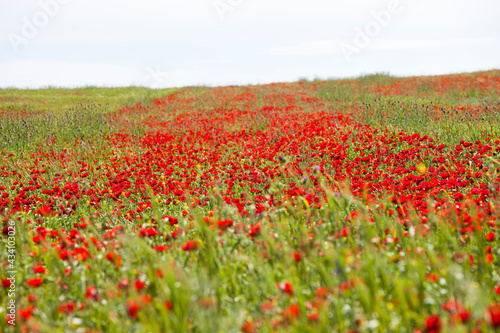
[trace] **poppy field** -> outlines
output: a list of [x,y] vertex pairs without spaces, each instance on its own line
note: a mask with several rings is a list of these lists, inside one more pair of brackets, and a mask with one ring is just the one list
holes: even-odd
[[[23,92],[0,91],[0,215],[2,223],[0,332],[455,332],[500,332],[500,70],[484,72],[443,76],[398,78],[385,75],[371,75],[353,79],[304,81],[253,86],[195,87],[158,91],[153,95],[134,95],[110,100],[67,102],[71,94],[87,94],[83,91],[48,90],[34,99],[23,100]],[[57,109],[50,104],[56,93],[63,102]]]

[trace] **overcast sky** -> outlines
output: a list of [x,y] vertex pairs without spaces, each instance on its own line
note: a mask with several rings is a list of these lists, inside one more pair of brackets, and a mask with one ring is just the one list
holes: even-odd
[[378,72],[387,72],[397,75],[439,74],[500,68],[500,0],[223,0],[0,0],[0,87],[27,87],[34,88],[46,86],[73,87],[89,85],[110,86],[142,85],[150,87],[169,87],[204,84],[209,85],[248,84],[296,80],[300,78],[322,78],[345,77]]

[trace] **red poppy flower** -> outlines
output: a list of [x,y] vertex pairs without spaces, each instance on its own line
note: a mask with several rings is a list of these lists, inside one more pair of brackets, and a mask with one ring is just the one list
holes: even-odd
[[127,310],[128,314],[131,318],[136,319],[138,318],[138,314],[141,308],[140,304],[139,303],[132,300],[131,300],[127,302]]
[[490,242],[494,241],[495,239],[495,234],[492,232],[490,232],[485,235],[485,239]]
[[460,322],[464,322],[463,323],[467,322],[470,318],[470,312],[465,309],[464,308],[458,301],[454,300],[449,300],[449,301],[441,306],[442,308],[448,312],[456,319]]
[[86,248],[82,247],[76,247],[74,251],[78,260],[83,261],[85,261],[90,255],[89,251]]
[[197,249],[198,245],[199,244],[195,241],[190,240],[185,243],[186,244],[182,246],[182,250],[186,251],[187,252],[193,251]]
[[160,245],[156,247],[156,250],[159,252],[163,252],[169,249],[169,246],[167,245]]
[[498,304],[493,304],[487,308],[487,312],[489,324],[494,328],[499,328],[500,326],[500,305]]
[[38,266],[33,267],[33,271],[36,273],[44,274],[48,272],[46,268],[40,265]]
[[62,314],[68,314],[73,313],[76,307],[76,305],[74,301],[67,301],[69,302],[64,302],[60,304],[58,308],[58,312]]
[[29,305],[29,306],[23,309],[19,309],[19,313],[22,318],[26,320],[28,320],[31,318],[32,314],[32,313],[35,309],[36,308],[32,305]]
[[27,280],[26,282],[29,286],[33,287],[37,287],[41,285],[43,281],[42,278],[38,277],[36,278],[32,278]]
[[253,333],[257,332],[256,328],[255,328],[253,323],[250,321],[246,321],[241,328],[241,332],[246,333]]
[[254,237],[260,234],[261,229],[260,224],[257,224],[253,226],[250,230],[249,235],[252,237]]
[[143,282],[139,280],[134,281],[135,287],[137,291],[141,290],[146,287],[146,283]]
[[427,317],[425,321],[426,331],[430,333],[436,333],[441,331],[441,327],[442,327],[441,321],[438,315],[431,315]]
[[149,237],[155,236],[159,234],[155,228],[149,228],[145,229],[141,229],[139,233],[139,236],[144,237],[146,236]]
[[38,301],[38,297],[36,295],[32,294],[28,294],[27,299],[28,302],[33,303],[37,301]]
[[276,283],[276,284],[279,289],[285,293],[290,294],[288,295],[293,295],[294,293],[292,284],[289,282],[282,282],[280,283]]
[[40,236],[38,235],[33,237],[32,238],[33,242],[38,244],[39,243],[44,239]]
[[100,296],[95,286],[87,286],[86,289],[86,298],[90,300],[96,301],[100,301]]
[[111,262],[114,262],[116,255],[114,252],[110,252],[106,254],[106,259]]
[[40,215],[45,217],[46,216],[50,216],[52,213],[52,211],[51,207],[46,205],[47,206],[42,206],[42,207],[38,209],[36,213]]
[[319,287],[316,291],[315,293],[318,298],[324,298],[333,291],[330,289],[323,287]]
[[11,280],[6,278],[2,280],[2,284],[3,288],[8,289],[11,285]]
[[291,304],[287,309],[286,308],[282,315],[286,318],[290,320],[293,320],[297,318],[300,314],[300,309],[299,305],[295,304]]
[[170,226],[173,226],[177,224],[178,223],[178,219],[171,216],[166,215],[166,216],[163,217],[163,219],[169,222]]
[[68,259],[69,255],[70,255],[69,251],[68,251],[64,249],[59,252],[59,257],[61,260],[65,260]]
[[319,319],[319,314],[316,312],[312,312],[307,315],[307,318],[312,321],[318,321]]
[[487,253],[486,256],[486,261],[491,264],[492,262],[493,264],[493,257],[491,253]]
[[222,220],[217,222],[218,228],[222,230],[224,230],[234,225],[233,220],[229,219],[225,219],[227,220]]

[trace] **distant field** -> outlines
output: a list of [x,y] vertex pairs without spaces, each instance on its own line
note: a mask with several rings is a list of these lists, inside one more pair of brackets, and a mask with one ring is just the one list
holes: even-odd
[[0,287],[0,331],[30,332],[440,332],[498,332],[500,328],[500,198],[500,70],[443,76],[398,78],[380,74],[351,79],[210,88],[202,87],[156,90],[141,88],[103,88],[20,90],[0,90],[0,213],[2,223]]
[[0,89],[0,149],[19,150],[33,149],[37,145],[42,144],[45,139],[57,137],[59,141],[73,140],[77,138],[107,135],[114,125],[105,119],[105,115],[116,111],[124,107],[141,103],[148,104],[154,99],[170,94],[179,89],[151,89],[139,87],[119,88],[105,88],[87,87],[89,88],[69,89],[50,88],[35,90],[11,89]]

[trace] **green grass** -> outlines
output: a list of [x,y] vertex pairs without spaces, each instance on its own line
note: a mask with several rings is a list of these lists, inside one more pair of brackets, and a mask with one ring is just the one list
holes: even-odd
[[84,88],[69,89],[55,88],[33,89],[0,89],[0,110],[15,110],[24,111],[28,113],[45,112],[57,113],[64,112],[77,106],[89,104],[100,106],[102,112],[105,113],[127,106],[133,105],[137,103],[145,103],[156,98],[164,97],[179,89],[175,88],[161,89],[152,89],[141,87],[107,88],[93,87],[86,87]]
[[[347,112],[356,119],[367,124],[384,127],[388,127],[396,131],[403,130],[410,133],[416,133],[427,134],[440,139],[446,144],[452,145],[458,144],[460,140],[470,141],[485,140],[489,137],[498,137],[500,133],[500,95],[497,91],[492,89],[480,91],[474,87],[475,81],[466,81],[476,75],[481,75],[486,78],[495,78],[499,76],[500,70],[445,76],[413,77],[394,77],[384,73],[380,74],[366,75],[355,78],[321,82],[318,86],[317,92],[318,96],[327,100],[327,104],[332,110]],[[399,95],[393,93],[385,95],[375,90],[390,87],[397,84],[403,89]],[[436,91],[443,82],[449,85],[443,93]],[[453,85],[454,80],[465,82],[463,87],[459,84]]]
[[11,153],[29,152],[43,146],[54,145],[61,147],[68,142],[78,139],[82,141],[90,139],[94,142],[103,138],[113,130],[114,124],[105,116],[127,106],[132,106],[138,103],[148,106],[151,100],[169,95],[180,89],[150,89],[141,87],[109,88],[87,87],[88,88],[69,89],[51,88],[35,90],[5,89],[0,89],[0,151]]

